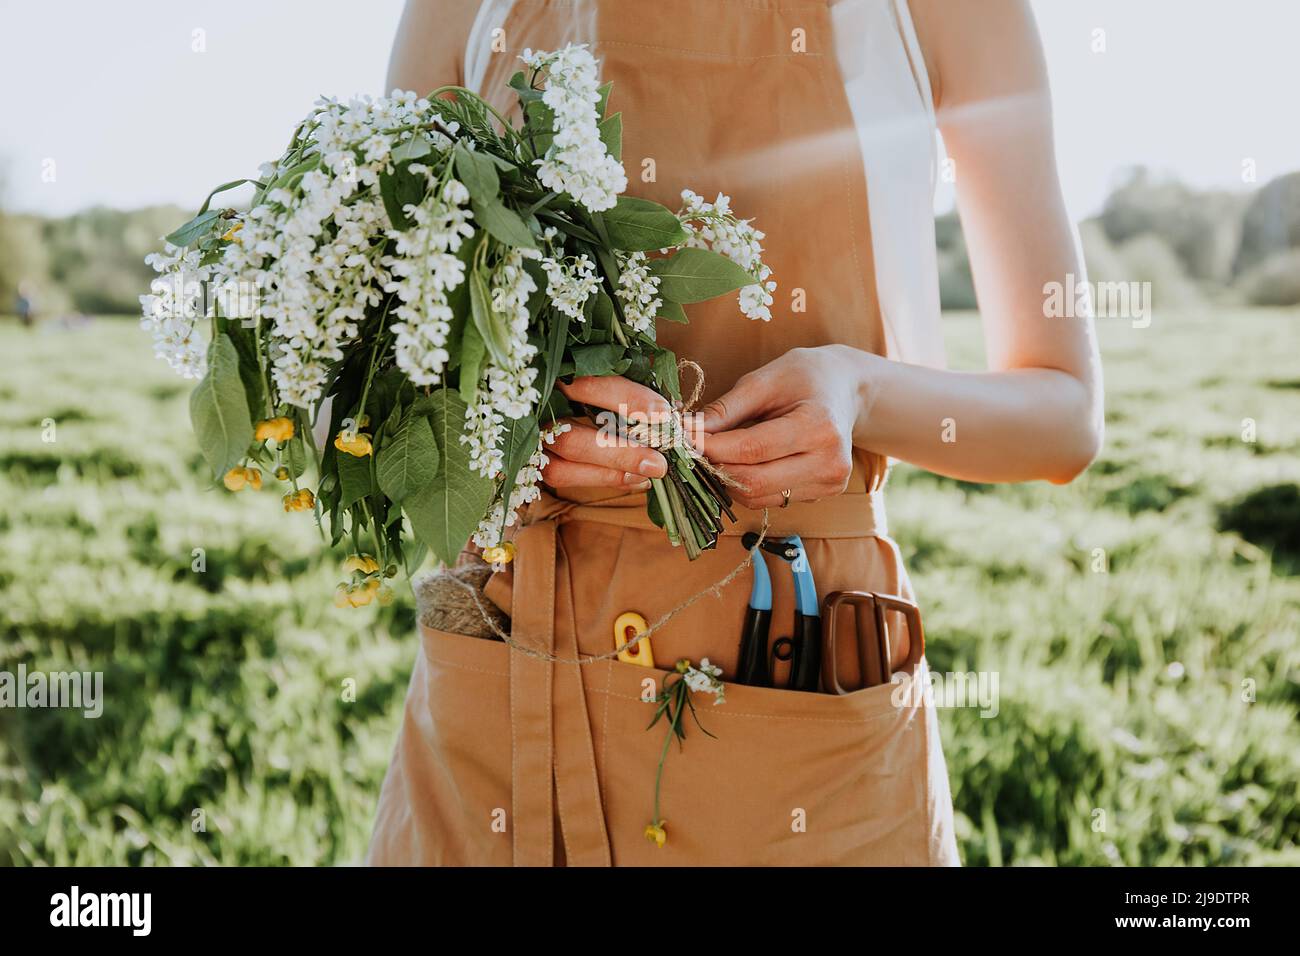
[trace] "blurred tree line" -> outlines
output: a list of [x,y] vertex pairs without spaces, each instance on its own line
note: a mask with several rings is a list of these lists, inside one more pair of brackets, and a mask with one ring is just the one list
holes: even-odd
[[[1140,166],[1127,172],[1109,196],[1100,214],[1079,224],[1079,230],[1090,281],[1150,282],[1155,304],[1179,307],[1207,304],[1300,305],[1300,172],[1280,176],[1252,193],[1194,190],[1174,180],[1160,178]],[[974,309],[975,294],[959,219],[954,211],[936,219],[942,303],[945,309]]]
[[[1300,172],[1280,176],[1252,193],[1199,191],[1136,167],[1119,182],[1099,215],[1080,224],[1080,234],[1091,281],[1150,281],[1156,304],[1179,307],[1207,304],[1300,305]],[[20,284],[33,296],[36,314],[134,314],[153,274],[142,258],[160,247],[159,238],[187,218],[187,212],[171,205],[128,211],[96,207],[62,218],[0,212],[0,313],[12,312]],[[936,225],[942,303],[947,310],[975,308],[975,293],[959,220],[955,212],[938,217]]]

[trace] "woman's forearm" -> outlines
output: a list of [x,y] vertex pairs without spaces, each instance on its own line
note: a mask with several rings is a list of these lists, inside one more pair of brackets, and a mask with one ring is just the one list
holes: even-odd
[[1096,390],[1072,374],[1057,369],[1031,368],[983,372],[947,371],[906,364],[848,348],[845,362],[855,370],[860,408],[854,431],[854,445],[951,477],[974,482],[1007,482],[1040,479],[1066,483],[1086,468],[1100,449],[1103,426]]

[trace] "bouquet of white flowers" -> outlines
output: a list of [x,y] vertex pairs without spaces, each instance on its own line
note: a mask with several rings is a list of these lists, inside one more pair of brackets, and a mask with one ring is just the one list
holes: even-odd
[[[623,195],[622,114],[605,115],[611,84],[600,85],[595,61],[584,46],[526,55],[511,83],[521,102],[522,122],[516,129],[473,92],[457,87],[341,103],[325,98],[298,127],[281,159],[262,167],[258,179],[223,183],[149,261],[160,274],[141,304],[158,353],[184,376],[201,379],[190,400],[192,421],[206,462],[228,489],[261,488],[263,467],[287,484],[285,510],[314,510],[337,543],[350,535],[355,547],[335,602],[355,606],[392,595],[382,580],[422,562],[426,548],[450,565],[471,535],[493,564],[506,563],[514,552],[504,537],[521,506],[536,498],[547,446],[575,410],[553,386],[572,375],[624,375],[681,404],[677,356],[656,344],[656,321],[686,321],[682,306],[739,290],[739,308],[751,318],[769,320],[774,284],[761,260],[761,233],[732,214],[725,196],[710,204],[686,189],[679,211]],[[671,466],[648,495],[651,517],[693,558],[715,544],[730,502],[722,482],[698,461],[677,415],[662,424],[617,422],[619,434],[662,448]],[[212,208],[213,196],[248,182],[256,188],[249,211]],[[328,397],[330,444],[316,450],[311,425]],[[304,484],[309,461],[319,470],[315,493]]]

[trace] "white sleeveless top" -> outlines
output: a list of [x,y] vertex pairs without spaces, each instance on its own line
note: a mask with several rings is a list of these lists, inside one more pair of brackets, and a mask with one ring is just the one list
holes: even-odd
[[[886,333],[887,355],[897,360],[934,367],[945,366],[940,314],[933,207],[937,158],[936,127],[931,85],[906,0],[830,0],[837,58],[861,148],[867,188],[878,301]],[[465,86],[479,93],[492,51],[493,32],[503,26],[515,0],[482,0],[465,52]],[[571,42],[589,42],[596,35],[594,2],[571,3]]]

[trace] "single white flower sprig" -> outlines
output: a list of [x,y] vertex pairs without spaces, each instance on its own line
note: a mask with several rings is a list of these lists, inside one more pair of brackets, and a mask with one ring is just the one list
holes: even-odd
[[675,737],[681,746],[685,738],[684,714],[688,710],[702,732],[708,736],[715,737],[700,723],[692,696],[694,692],[713,695],[715,706],[725,703],[725,686],[719,679],[723,671],[703,657],[698,668],[684,658],[676,662],[675,670],[665,675],[659,695],[655,698],[656,712],[647,729],[652,729],[664,716],[668,717],[668,728],[658,765],[656,776],[653,819],[644,830],[645,837],[661,849],[667,841],[666,824],[660,813],[660,800],[663,771],[670,743]]
[[567,194],[592,213],[614,208],[618,197],[627,187],[626,173],[619,161],[609,154],[600,136],[598,104],[600,80],[596,61],[585,45],[570,44],[555,52],[525,50],[520,59],[535,70],[546,72],[542,101],[554,114],[552,143],[543,157],[536,160],[539,180],[551,190]]

